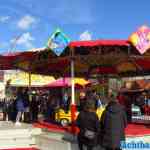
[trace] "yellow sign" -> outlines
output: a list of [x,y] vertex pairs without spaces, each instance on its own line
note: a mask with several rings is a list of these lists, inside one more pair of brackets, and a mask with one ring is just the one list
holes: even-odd
[[[29,86],[29,73],[23,72],[17,72],[16,70],[16,73],[8,74],[6,74],[5,79],[5,81],[11,80],[10,85],[15,86]],[[54,77],[50,76],[45,76],[41,75],[31,74],[31,86],[44,86],[44,85],[49,83],[55,81]]]

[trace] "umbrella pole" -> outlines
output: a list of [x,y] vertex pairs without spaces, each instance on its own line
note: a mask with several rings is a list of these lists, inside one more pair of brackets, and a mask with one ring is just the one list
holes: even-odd
[[75,131],[75,125],[76,113],[77,109],[76,111],[75,97],[75,89],[74,74],[74,60],[72,57],[71,62],[71,113],[72,127],[72,133],[75,133],[76,129]]

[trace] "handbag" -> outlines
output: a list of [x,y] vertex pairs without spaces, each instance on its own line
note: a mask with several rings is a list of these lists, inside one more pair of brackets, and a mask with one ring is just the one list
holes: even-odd
[[86,129],[85,130],[84,137],[90,140],[94,139],[96,137],[96,133],[93,131]]

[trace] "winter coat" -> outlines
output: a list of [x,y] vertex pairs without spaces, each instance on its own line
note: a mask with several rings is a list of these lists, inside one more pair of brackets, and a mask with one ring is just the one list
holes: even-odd
[[17,111],[19,111],[23,112],[25,109],[23,101],[23,98],[20,96],[18,96],[16,100],[16,107]]
[[85,96],[84,98],[81,98],[79,99],[80,103],[80,111],[83,111],[86,103],[87,98],[86,100]]
[[39,109],[38,105],[39,107],[39,104],[37,100],[32,100],[30,104],[31,113],[32,112],[38,112],[39,110],[37,109]]
[[102,115],[100,122],[100,140],[102,141],[100,141],[103,147],[114,148],[119,148],[120,146],[120,142],[123,140],[125,140],[125,131],[124,131],[127,124],[127,120],[125,111],[124,110],[123,106],[116,102],[110,102],[106,107],[106,108]]
[[23,96],[23,103],[25,108],[29,107],[30,104],[29,97],[28,93],[24,93]]
[[[80,130],[80,131],[78,135],[78,141],[83,144],[89,146],[96,146],[97,142],[97,134],[99,131],[99,122],[97,114],[94,112],[85,111],[81,111],[77,118],[76,123]],[[86,128],[87,129],[91,131],[94,131],[96,134],[95,138],[91,140],[88,139],[84,136]]]

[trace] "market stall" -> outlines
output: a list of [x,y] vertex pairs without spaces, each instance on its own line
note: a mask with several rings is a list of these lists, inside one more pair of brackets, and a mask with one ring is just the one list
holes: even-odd
[[[75,97],[75,84],[74,77],[78,77],[80,76],[88,78],[93,77],[93,73],[95,77],[105,75],[119,76],[121,77],[125,76],[148,75],[150,71],[150,52],[143,42],[141,47],[141,43],[135,42],[138,36],[136,36],[134,45],[131,40],[106,40],[84,41],[77,41],[69,43],[69,44],[59,56],[56,56],[52,50],[45,49],[45,50],[38,53],[31,54],[32,57],[23,57],[22,54],[16,55],[16,59],[13,63],[13,67],[20,69],[25,70],[31,73],[35,73],[53,75],[56,77],[64,76],[71,77],[71,91],[72,89],[71,104],[72,108],[71,110],[72,120],[74,123],[75,117],[75,108],[76,104]],[[142,27],[142,35],[146,33]],[[138,49],[140,44],[141,48],[142,47],[140,52]],[[139,36],[139,31],[138,34]],[[135,38],[130,38],[133,39]]]

